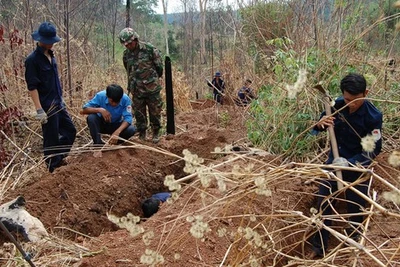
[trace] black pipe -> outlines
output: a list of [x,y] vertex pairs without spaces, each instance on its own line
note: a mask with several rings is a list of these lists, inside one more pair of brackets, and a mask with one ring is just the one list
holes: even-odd
[[173,95],[172,76],[172,72],[171,61],[169,56],[166,56],[165,61],[165,78],[166,94],[166,98],[167,120],[167,125],[166,130],[167,134],[175,134],[175,130],[174,111],[174,99]]

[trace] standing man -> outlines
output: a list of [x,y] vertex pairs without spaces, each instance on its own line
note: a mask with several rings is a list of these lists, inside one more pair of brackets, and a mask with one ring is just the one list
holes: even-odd
[[52,173],[56,168],[66,164],[64,159],[69,151],[74,142],[76,135],[76,129],[67,111],[62,96],[62,90],[58,72],[56,60],[52,49],[53,45],[61,40],[57,35],[55,26],[49,22],[43,22],[36,31],[32,33],[32,37],[37,43],[36,49],[25,59],[25,78],[29,92],[34,104],[37,113],[36,117],[42,124],[43,140],[43,144],[45,159],[48,169]]
[[162,88],[158,79],[163,75],[163,67],[159,50],[149,43],[139,42],[137,33],[131,28],[124,28],[119,34],[120,41],[126,48],[123,55],[123,63],[127,72],[128,80],[128,92],[132,94],[132,98],[137,130],[139,131],[139,138],[145,141],[148,121],[146,107],[148,108],[150,124],[153,134],[152,139],[153,143],[158,143],[160,138],[161,118],[161,111],[163,103],[160,93]]
[[111,136],[109,143],[114,144],[118,143],[120,137],[126,140],[133,136],[136,130],[132,123],[132,114],[131,101],[128,95],[124,94],[122,87],[116,84],[111,84],[104,90],[99,92],[87,103],[82,108],[81,114],[88,114],[87,122],[94,145],[103,145],[104,143],[101,138],[101,133],[106,134],[110,134]]
[[225,83],[222,79],[221,76],[222,76],[220,72],[216,72],[214,77],[212,81],[207,83],[208,86],[213,88],[213,99],[218,103],[223,104],[223,95],[225,88]]
[[[355,166],[358,164],[367,167],[380,152],[382,147],[381,131],[382,125],[382,113],[370,102],[364,99],[367,95],[366,82],[365,78],[359,74],[352,73],[346,76],[341,80],[340,87],[342,94],[335,102],[332,112],[336,110],[341,110],[334,117],[325,115],[323,112],[321,118],[314,128],[317,131],[324,131],[330,126],[334,127],[340,158],[334,160],[332,149],[331,150],[326,164],[336,164],[342,166],[351,164]],[[345,234],[356,241],[359,238],[364,217],[360,214],[365,207],[367,201],[350,189],[346,189],[345,194],[347,206],[347,214],[355,214],[349,217],[349,222]],[[335,203],[337,198],[337,182],[332,180],[323,180],[319,186],[318,201],[318,206],[322,215],[331,215]],[[313,251],[311,258],[319,256],[323,256],[326,252],[329,236],[329,232],[324,229],[320,229],[314,236],[312,241]],[[367,196],[368,190],[369,178],[361,177],[359,172],[347,171],[342,171],[343,180],[348,183],[352,183],[359,179],[363,179],[353,187]],[[375,143],[367,149],[362,144],[361,139],[368,135],[372,136]],[[329,227],[332,225],[332,219],[324,218],[324,224]]]

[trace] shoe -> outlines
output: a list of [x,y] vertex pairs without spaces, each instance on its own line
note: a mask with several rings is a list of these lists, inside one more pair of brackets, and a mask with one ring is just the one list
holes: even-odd
[[145,141],[146,139],[146,131],[140,131],[139,134],[139,138],[141,141]]
[[158,130],[153,130],[153,133],[152,142],[156,144],[157,143],[161,140],[160,139],[159,130],[157,129]]

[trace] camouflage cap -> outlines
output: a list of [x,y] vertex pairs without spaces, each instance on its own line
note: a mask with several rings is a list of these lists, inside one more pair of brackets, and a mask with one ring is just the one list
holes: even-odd
[[119,34],[118,36],[122,44],[126,45],[134,40],[139,38],[139,35],[131,28],[124,28]]

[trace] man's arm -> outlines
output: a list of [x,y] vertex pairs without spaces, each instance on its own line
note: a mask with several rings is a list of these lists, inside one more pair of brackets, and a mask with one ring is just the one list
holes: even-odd
[[80,114],[86,115],[91,114],[95,114],[100,113],[106,122],[110,123],[111,121],[111,116],[110,112],[105,109],[101,107],[83,107],[83,108],[80,112]]
[[34,90],[30,90],[29,92],[31,99],[32,99],[36,110],[42,109],[41,103],[40,102],[39,95],[37,89],[32,89]]

